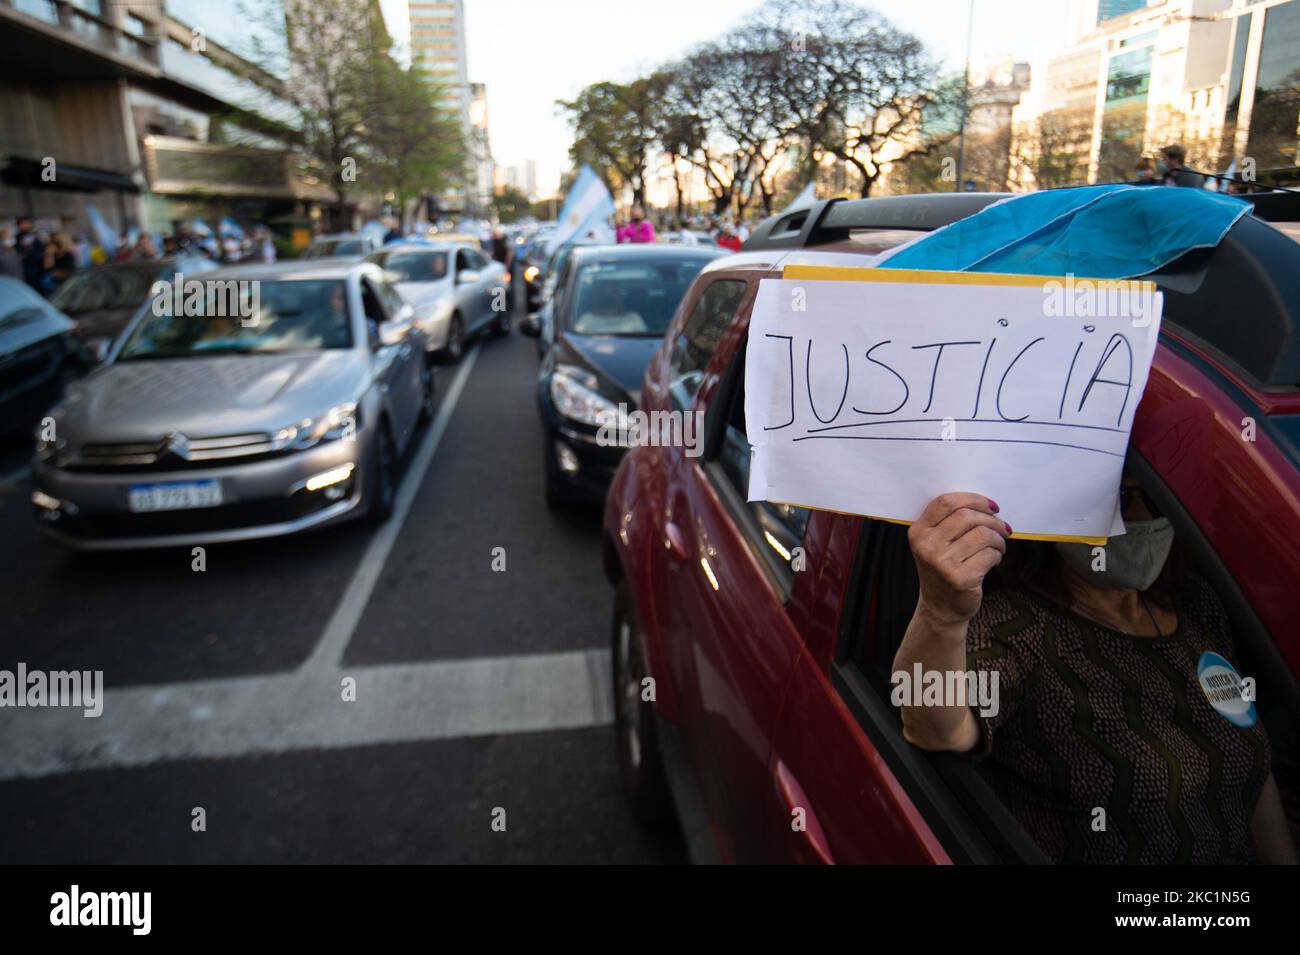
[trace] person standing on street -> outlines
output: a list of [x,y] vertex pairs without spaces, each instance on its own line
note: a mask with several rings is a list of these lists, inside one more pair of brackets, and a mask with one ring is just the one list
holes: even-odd
[[493,229],[490,247],[490,255],[493,260],[502,264],[509,275],[513,262],[513,249],[502,228],[498,226]]
[[621,229],[617,237],[619,243],[652,243],[656,241],[654,226],[645,218],[644,209],[639,205],[634,205],[631,210],[629,223]]
[[1204,188],[1206,177],[1185,168],[1186,151],[1181,144],[1172,144],[1162,149],[1157,167],[1162,176],[1165,185],[1170,186],[1193,188]]
[[27,284],[38,291],[42,291],[42,284],[45,272],[45,244],[35,231],[32,218],[28,216],[20,216],[17,221],[18,232],[15,242],[15,250],[22,262],[22,277]]

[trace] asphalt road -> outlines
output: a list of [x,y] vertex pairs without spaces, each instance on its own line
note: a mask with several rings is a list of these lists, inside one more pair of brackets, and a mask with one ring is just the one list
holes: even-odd
[[482,342],[460,365],[437,368],[439,412],[408,453],[402,491],[410,501],[383,532],[355,524],[295,539],[208,548],[206,571],[193,571],[189,550],[103,555],[73,555],[41,540],[29,513],[23,448],[0,448],[0,669],[102,670],[107,690],[102,717],[66,710],[0,709],[0,862],[494,862],[629,863],[686,861],[677,832],[645,833],[630,819],[619,789],[610,722],[608,624],[612,596],[600,567],[598,512],[553,515],[544,507],[533,341],[516,334]]

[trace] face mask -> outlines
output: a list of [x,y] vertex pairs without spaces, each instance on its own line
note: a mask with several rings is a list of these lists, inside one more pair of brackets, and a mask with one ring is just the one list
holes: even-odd
[[1056,542],[1055,547],[1057,552],[1066,563],[1084,579],[1096,586],[1108,589],[1146,591],[1160,575],[1172,546],[1174,531],[1166,517],[1142,521],[1125,521],[1126,532],[1120,536],[1110,538],[1104,548],[1104,569],[1094,569],[1093,545],[1069,542]]

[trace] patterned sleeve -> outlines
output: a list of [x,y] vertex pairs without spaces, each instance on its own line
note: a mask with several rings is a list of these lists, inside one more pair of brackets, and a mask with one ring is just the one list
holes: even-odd
[[986,593],[980,609],[969,625],[967,637],[967,669],[976,675],[977,685],[990,705],[971,704],[980,728],[980,741],[965,756],[981,760],[991,753],[994,734],[1015,715],[1023,698],[1026,680],[1033,670],[1032,653],[1043,628],[1029,601],[1002,589]]

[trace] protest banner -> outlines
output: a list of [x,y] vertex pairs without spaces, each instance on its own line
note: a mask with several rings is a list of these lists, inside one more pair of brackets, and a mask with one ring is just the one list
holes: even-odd
[[1159,330],[1162,297],[1152,282],[790,265],[781,278],[762,281],[753,309],[746,355],[746,424],[753,451],[749,497],[904,522],[914,521],[929,500],[944,492],[968,490],[994,499],[1020,538],[1097,542],[1123,531],[1117,494],[1135,410],[1145,388]]

